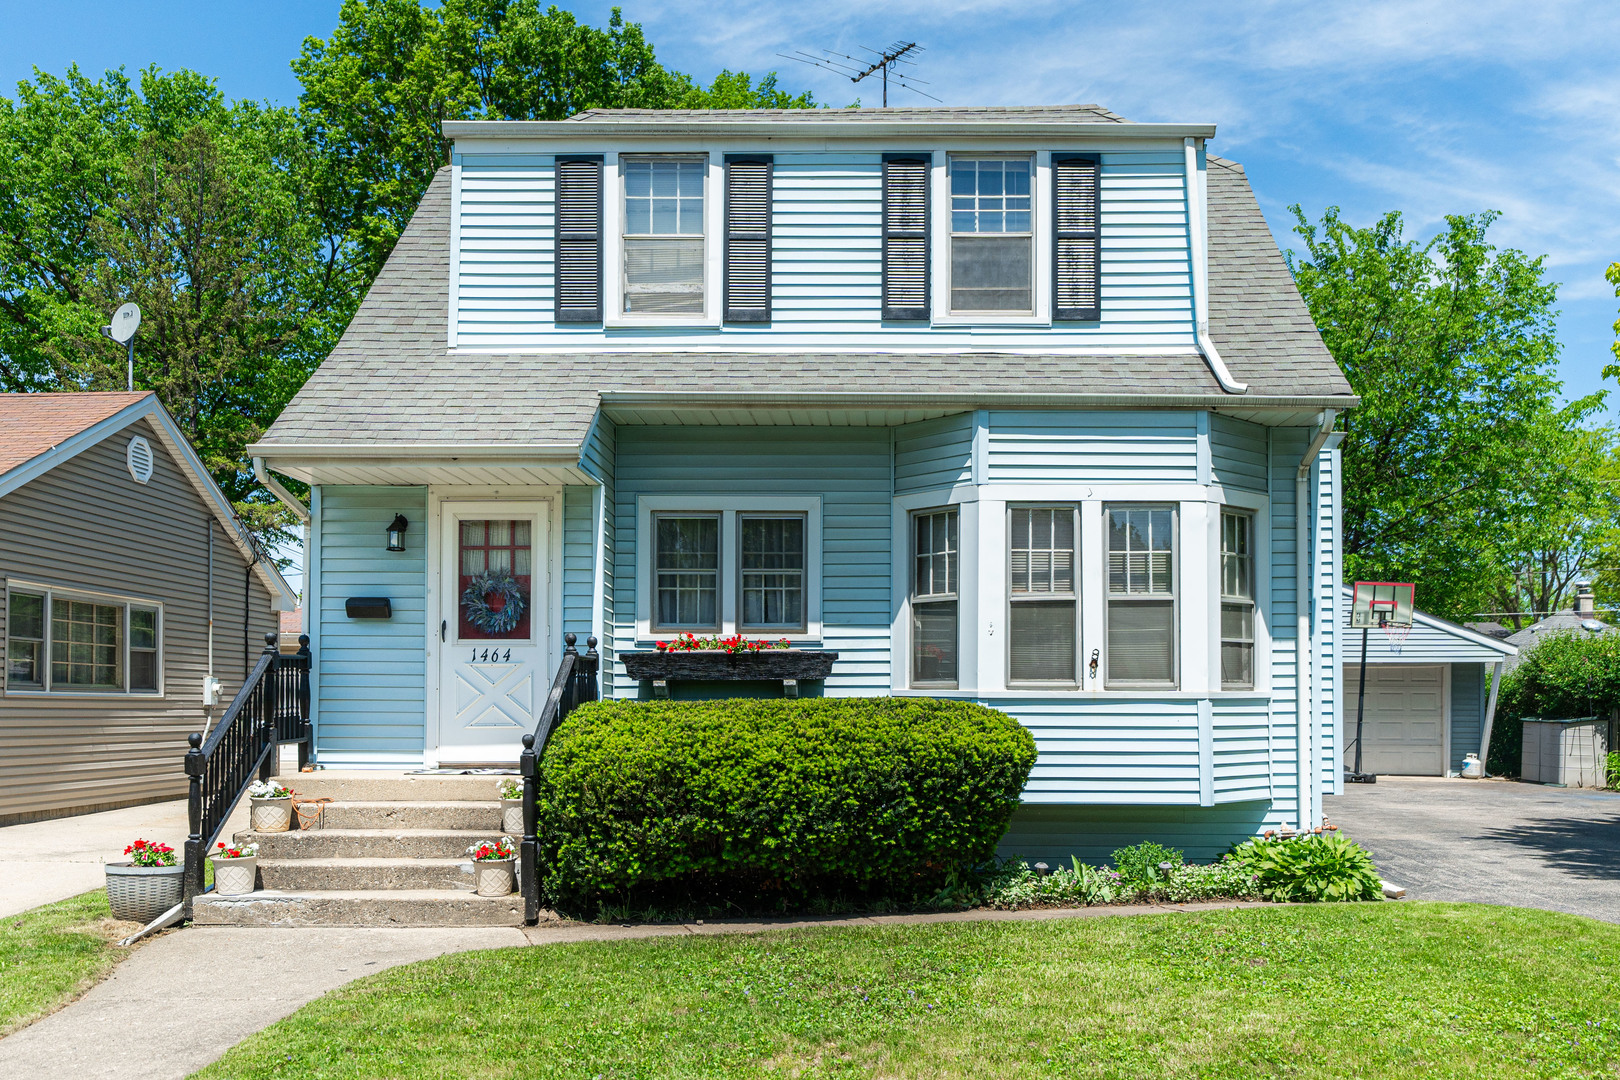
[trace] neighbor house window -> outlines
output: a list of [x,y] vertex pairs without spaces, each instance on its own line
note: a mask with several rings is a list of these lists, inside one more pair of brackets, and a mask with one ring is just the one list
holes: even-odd
[[1223,689],[1251,689],[1254,685],[1254,655],[1255,625],[1253,519],[1251,515],[1227,511],[1221,514],[1221,674]]
[[803,630],[805,623],[806,519],[804,515],[744,515],[739,515],[742,607],[739,630]]
[[659,515],[653,517],[655,536],[655,628],[715,631],[719,624],[719,581],[720,515]]
[[1112,506],[1107,509],[1108,555],[1107,650],[1107,680],[1110,685],[1173,685],[1176,681],[1175,586],[1174,509],[1162,506]]
[[914,565],[911,599],[912,625],[912,684],[917,685],[955,685],[958,677],[958,568],[959,530],[958,511],[951,509],[914,515]]
[[1009,681],[1074,683],[1077,651],[1077,595],[1075,579],[1075,508],[1071,506],[1052,507],[1014,507],[1009,510]]
[[8,689],[65,692],[157,692],[161,684],[161,613],[156,607],[123,600],[62,593],[46,589],[37,592],[11,591],[8,597],[8,636],[6,658],[6,679]]
[[7,686],[39,687],[44,685],[45,615],[45,599],[43,595],[14,592],[9,595],[8,613]]
[[1032,161],[1027,158],[981,158],[953,157],[950,162],[951,210],[951,311],[956,312],[1001,312],[1028,313],[1033,311]]
[[701,157],[662,156],[649,158],[626,158],[623,163],[624,205],[623,258],[624,311],[628,314],[669,314],[702,315],[705,307],[704,199],[706,160]]

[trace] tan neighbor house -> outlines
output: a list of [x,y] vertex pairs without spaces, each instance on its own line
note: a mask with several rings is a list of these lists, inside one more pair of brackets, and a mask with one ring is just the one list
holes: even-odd
[[151,392],[0,394],[0,654],[6,658],[0,690],[0,824],[183,796],[186,736],[205,725],[204,677],[211,674],[223,683],[215,717],[230,700],[278,622],[276,612],[295,607],[295,597],[271,561],[262,556],[174,422]]

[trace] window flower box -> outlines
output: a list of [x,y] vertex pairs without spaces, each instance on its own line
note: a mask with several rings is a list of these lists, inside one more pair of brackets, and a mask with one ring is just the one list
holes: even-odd
[[746,652],[729,652],[717,650],[630,652],[618,654],[631,678],[653,681],[655,690],[672,680],[693,681],[783,681],[795,689],[798,681],[826,679],[840,653],[829,651],[772,648]]

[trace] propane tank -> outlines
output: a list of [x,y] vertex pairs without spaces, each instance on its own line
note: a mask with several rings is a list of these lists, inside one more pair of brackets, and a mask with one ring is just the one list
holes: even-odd
[[1468,752],[1465,757],[1461,773],[1462,777],[1472,779],[1479,779],[1484,777],[1485,773],[1484,767],[1477,754]]

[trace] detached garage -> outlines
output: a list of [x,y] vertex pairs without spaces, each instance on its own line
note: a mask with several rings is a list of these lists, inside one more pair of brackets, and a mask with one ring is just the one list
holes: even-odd
[[[1362,770],[1383,775],[1454,775],[1461,771],[1465,754],[1485,756],[1482,741],[1495,705],[1495,692],[1504,662],[1518,650],[1504,641],[1415,610],[1410,634],[1397,653],[1382,630],[1367,631],[1367,682],[1362,729]],[[1343,728],[1339,745],[1346,747],[1343,765],[1346,771],[1354,767],[1362,630],[1349,628],[1350,588],[1345,591],[1342,662],[1344,666]]]

